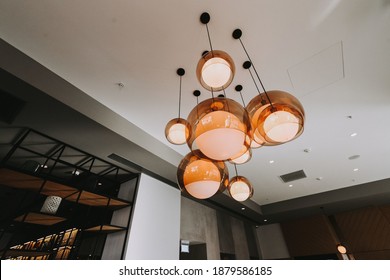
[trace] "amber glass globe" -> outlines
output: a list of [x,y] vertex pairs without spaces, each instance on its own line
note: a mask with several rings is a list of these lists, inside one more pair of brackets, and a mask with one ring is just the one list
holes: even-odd
[[199,199],[206,199],[211,197],[217,193],[225,190],[228,184],[228,170],[224,162],[218,161],[214,161],[206,157],[202,156],[200,152],[194,151],[196,152],[191,152],[185,156],[178,166],[177,177],[178,183],[181,190],[186,192],[192,196]]
[[204,54],[198,63],[196,71],[197,77],[201,85],[206,89],[210,91],[220,91],[228,87],[232,81],[234,77],[235,71],[235,67],[234,63],[232,59],[226,52],[219,50],[214,50]]
[[248,103],[247,108],[253,130],[253,139],[256,143],[267,146],[270,146],[282,144],[297,138],[303,132],[305,115],[304,110],[299,100],[292,95],[286,92],[275,90],[266,92],[267,93],[272,103],[272,107],[264,94],[259,95],[254,98]]
[[229,193],[231,197],[237,201],[244,201],[252,197],[253,195],[253,189],[250,183],[245,177],[241,176],[236,176],[232,178],[231,179],[228,188]]
[[191,129],[190,136],[187,142],[189,148],[193,151],[199,149],[205,156],[215,160],[223,161],[237,157],[239,155],[247,141],[247,136],[250,130],[250,124],[248,115],[245,109],[236,101],[222,97],[217,97],[208,99],[200,103],[189,114],[188,119]]
[[175,118],[168,122],[165,128],[165,135],[167,140],[171,143],[176,145],[180,145],[186,143],[186,142],[189,137],[190,129],[189,124],[186,119],[179,118]]

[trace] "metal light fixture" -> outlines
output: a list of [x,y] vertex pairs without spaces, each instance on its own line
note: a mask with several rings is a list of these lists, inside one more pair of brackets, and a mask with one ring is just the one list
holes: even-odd
[[179,109],[178,118],[173,119],[167,123],[165,130],[165,135],[166,137],[169,142],[176,145],[180,145],[185,144],[189,136],[190,129],[187,120],[183,119],[180,117],[181,109],[181,92],[182,76],[185,74],[185,70],[182,68],[180,68],[176,71],[180,78],[179,97]]
[[[287,92],[279,91],[271,91],[267,92],[253,63],[241,39],[242,33],[241,29],[235,29],[232,34],[233,38],[239,40],[244,51],[248,59],[243,65],[244,68],[249,70],[250,73],[260,96],[261,102],[257,98],[249,103],[247,109],[248,110],[253,128],[255,130],[254,134],[257,138],[260,144],[272,146],[282,144],[291,141],[303,133],[305,113],[302,106],[296,98]],[[251,65],[255,73],[258,81],[263,89],[263,93],[260,93],[256,82],[250,69]]]
[[[242,86],[238,85],[234,88],[240,95],[243,105],[227,97],[225,90],[232,82],[235,74],[235,65],[232,59],[226,52],[219,50],[214,50],[211,41],[208,25],[210,18],[209,13],[203,13],[199,19],[206,27],[210,50],[204,52],[196,67],[196,75],[201,86],[211,92],[211,97],[199,103],[200,92],[196,90],[193,94],[197,97],[197,104],[191,111],[186,120],[180,118],[181,86],[181,78],[184,74],[184,70],[180,68],[177,73],[180,77],[179,106],[179,117],[170,121],[167,125],[165,132],[169,142],[176,144],[182,144],[186,142],[191,152],[184,157],[178,166],[177,175],[178,184],[181,190],[198,199],[206,199],[227,189],[231,197],[237,201],[244,201],[252,197],[254,191],[248,179],[238,175],[236,165],[248,162],[252,156],[252,150],[264,146],[272,146],[282,144],[297,138],[303,131],[305,114],[301,103],[292,95],[284,91],[274,90],[267,92],[241,40],[242,30],[236,29],[233,33],[233,38],[239,40],[248,58],[243,67],[248,70],[256,87],[258,94],[246,106],[242,94]],[[237,175],[229,180],[228,171],[225,161],[233,163]],[[215,98],[214,92],[224,91]],[[259,90],[258,83],[262,86],[263,92]],[[257,82],[253,73],[252,68],[257,78]]]
[[214,91],[224,90],[233,80],[235,69],[234,63],[230,56],[225,52],[213,49],[207,24],[210,20],[210,15],[204,12],[199,19],[206,26],[210,49],[204,53],[197,66],[196,73],[199,81],[202,86],[211,92],[212,97],[198,104],[191,112],[187,118],[191,128],[191,132],[187,144],[192,151],[199,149],[204,155],[212,159],[221,161],[234,159],[242,155],[242,151],[247,142],[247,136],[250,129],[249,119],[246,111],[240,104],[233,100],[225,97],[214,97]]
[[209,31],[207,23],[208,24],[210,20],[210,15],[206,12],[201,14],[200,21],[206,26],[210,49],[210,51],[205,51],[202,55],[202,57],[199,61],[196,70],[197,77],[201,85],[206,89],[210,91],[220,91],[228,87],[232,81],[235,73],[235,67],[234,63],[232,59],[226,52],[219,50],[213,50]]

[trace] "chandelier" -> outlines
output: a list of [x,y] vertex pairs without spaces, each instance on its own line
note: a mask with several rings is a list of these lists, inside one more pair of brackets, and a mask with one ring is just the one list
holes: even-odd
[[[239,41],[248,59],[243,64],[243,68],[248,70],[256,87],[258,93],[246,106],[242,94],[242,85],[236,85],[235,90],[240,93],[242,104],[232,99],[227,98],[225,90],[233,81],[236,67],[232,58],[225,51],[213,49],[208,25],[210,18],[209,13],[203,13],[199,19],[206,27],[210,50],[204,52],[197,65],[196,70],[197,79],[202,87],[211,92],[211,97],[199,103],[198,98],[201,92],[193,91],[197,99],[197,104],[191,111],[186,119],[181,118],[181,94],[182,78],[186,72],[181,67],[176,71],[180,78],[179,99],[179,111],[178,118],[173,119],[166,124],[165,133],[166,137],[169,142],[176,145],[187,144],[191,152],[186,155],[178,166],[177,178],[180,189],[184,192],[198,199],[207,199],[220,192],[227,190],[231,197],[237,201],[245,201],[253,196],[253,188],[247,178],[238,175],[237,165],[247,163],[252,158],[252,150],[264,146],[276,146],[293,140],[303,133],[305,115],[304,110],[299,100],[289,93],[278,90],[267,91],[241,39],[242,32],[239,28],[232,33],[233,38]],[[229,179],[227,163],[233,164],[236,176]],[[216,96],[215,92],[224,92]]]

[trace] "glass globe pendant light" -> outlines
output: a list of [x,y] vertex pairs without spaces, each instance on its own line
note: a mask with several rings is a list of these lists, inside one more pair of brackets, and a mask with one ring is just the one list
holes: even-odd
[[231,99],[223,97],[213,97],[200,103],[192,110],[187,118],[191,128],[190,136],[187,142],[189,148],[193,151],[198,149],[206,156],[212,159],[222,161],[231,159],[238,156],[246,143],[248,134],[250,129],[250,124],[248,115],[245,109],[237,102]]
[[202,57],[199,61],[196,70],[197,77],[201,85],[206,89],[210,91],[220,91],[228,87],[231,83],[233,79],[235,72],[235,67],[234,62],[230,56],[226,52],[219,50],[213,50],[211,42],[209,30],[207,25],[210,20],[210,15],[206,12],[201,15],[200,19],[201,23],[205,24],[206,26],[210,48],[210,51],[205,51],[202,55]]
[[[247,109],[251,120],[251,124],[254,130],[253,136],[256,142],[260,144],[264,141],[263,145],[273,146],[288,142],[298,137],[303,132],[304,124],[304,111],[302,106],[298,100],[290,94],[282,91],[274,91],[279,98],[279,102],[276,106],[277,102],[270,96],[270,92],[267,92],[249,55],[241,39],[242,33],[241,29],[235,29],[232,34],[233,38],[239,40],[249,60],[243,64],[244,69],[248,69],[259,93],[260,97],[256,97],[248,104]],[[260,94],[257,84],[250,70],[251,65],[264,92],[263,94]],[[279,92],[283,93],[283,97],[280,96]]]
[[305,115],[304,110],[299,100],[292,95],[286,92],[275,90],[266,92],[268,96],[272,101],[272,105],[268,102],[263,94],[258,95],[250,101],[246,108],[248,112],[253,131],[253,141],[264,146],[272,146],[282,144],[297,138],[303,132]]
[[236,165],[234,165],[236,173],[235,177],[231,178],[228,187],[228,191],[230,195],[234,200],[242,202],[252,197],[253,195],[253,188],[250,183],[249,180],[244,177],[237,174],[237,169]]
[[216,92],[224,89],[228,87],[231,83],[233,79],[235,70],[235,66],[233,61],[231,57],[225,52],[220,50],[212,50],[209,52],[205,52],[202,57],[199,61],[197,67],[196,72],[198,80],[202,86],[206,89],[210,91],[212,90]]
[[185,73],[185,71],[182,67],[177,70],[177,73],[180,77],[179,101],[179,109],[178,118],[173,119],[168,122],[165,128],[165,135],[168,141],[173,144],[178,145],[185,144],[189,136],[190,130],[188,121],[180,117],[181,99],[181,91],[182,77]]
[[206,199],[211,197],[217,193],[225,190],[228,185],[228,170],[224,162],[220,161],[214,161],[206,157],[197,150],[186,155],[179,164],[177,172],[177,178],[180,189],[185,192],[198,199]]
[[304,110],[297,98],[286,92],[276,90],[268,92],[269,97],[272,98],[272,105],[267,107],[259,114],[257,130],[260,135],[264,138],[266,142],[276,145],[288,142],[296,138],[302,134],[304,126]]

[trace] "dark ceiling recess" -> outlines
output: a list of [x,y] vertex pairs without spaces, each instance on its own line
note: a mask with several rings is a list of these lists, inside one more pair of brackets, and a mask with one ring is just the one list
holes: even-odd
[[298,170],[300,171],[297,171],[282,175],[280,175],[281,180],[286,183],[297,180],[302,179],[307,177],[304,171],[302,170]]
[[22,109],[24,107],[25,103],[24,101],[2,90],[0,90],[0,121],[2,121],[6,123],[11,124]]

